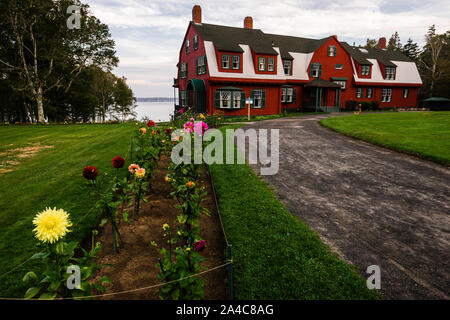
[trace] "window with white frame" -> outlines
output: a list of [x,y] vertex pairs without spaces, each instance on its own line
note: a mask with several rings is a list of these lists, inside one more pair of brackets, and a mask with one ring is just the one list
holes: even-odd
[[231,108],[231,91],[220,91],[220,108]]
[[394,67],[385,67],[385,79],[388,80],[395,80],[395,74],[396,68]]
[[281,98],[283,103],[289,103],[294,101],[294,89],[292,88],[287,87],[283,87],[282,90],[282,96]]
[[356,98],[362,98],[363,94],[363,88],[356,88]]
[[310,69],[310,75],[313,77],[320,77],[321,65],[320,63],[312,63]]
[[370,75],[370,66],[368,65],[362,65],[361,68],[361,75]]
[[258,60],[258,70],[261,71],[265,71],[265,69],[266,59],[263,57],[259,57]]
[[341,86],[341,89],[346,89],[346,81],[344,80],[334,80],[333,82]]
[[206,56],[202,56],[197,58],[197,74],[199,75],[206,74]]
[[270,57],[269,57],[267,61],[267,71],[272,71],[270,72],[274,71],[275,65],[274,67],[275,63],[275,59]]
[[189,53],[190,47],[189,49],[190,43],[188,38],[186,41],[186,53]]
[[367,88],[366,91],[366,97],[368,98],[372,98],[373,96],[373,89],[371,88]]
[[187,78],[187,63],[182,63],[180,66],[180,78]]
[[240,68],[240,56],[238,55],[233,55],[232,58],[232,69],[237,70],[241,69]]
[[230,67],[230,56],[228,55],[223,54],[222,57],[222,69],[229,69]]
[[237,91],[236,91],[234,92],[233,93],[233,108],[239,108],[241,107],[240,103],[241,105],[241,92]]
[[329,46],[328,47],[328,56],[333,57],[337,56],[336,55],[336,50],[337,52],[336,46],[331,45]]
[[198,35],[194,35],[193,42],[193,49],[196,50],[198,49]]
[[180,106],[184,107],[189,105],[188,104],[189,92],[184,90],[185,91],[180,91],[179,96],[179,100]]
[[409,94],[409,89],[408,88],[404,88],[403,91],[403,98],[406,98],[404,99],[408,98]]
[[254,99],[253,103],[253,107],[256,108],[261,108],[263,105],[263,94],[262,90],[253,90],[253,99]]
[[389,102],[391,101],[392,93],[392,89],[390,88],[383,88],[382,91],[381,102]]
[[343,68],[343,64],[335,64],[335,69],[338,70],[342,70]]
[[284,72],[285,75],[292,75],[292,61],[290,60],[283,60],[283,64]]

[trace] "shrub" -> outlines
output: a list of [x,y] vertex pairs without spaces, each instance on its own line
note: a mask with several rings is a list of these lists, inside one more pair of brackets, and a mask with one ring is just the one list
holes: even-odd
[[347,100],[345,103],[345,110],[347,110],[352,111],[357,109],[357,101],[355,100]]

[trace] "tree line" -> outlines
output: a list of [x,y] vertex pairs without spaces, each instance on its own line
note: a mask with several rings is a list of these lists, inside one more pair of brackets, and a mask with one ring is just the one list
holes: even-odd
[[3,0],[0,4],[0,122],[27,122],[96,121],[105,121],[107,117],[123,121],[128,115],[132,115],[136,100],[124,77],[118,77],[111,72],[118,64],[114,41],[111,37],[108,26],[104,24],[91,13],[88,5],[78,0]]
[[[397,31],[391,36],[387,44],[387,49],[401,52],[415,62],[423,82],[423,85],[419,92],[419,99],[435,96],[450,98],[450,31],[440,34],[436,33],[435,24],[429,27],[425,37],[425,45],[421,48],[410,37],[405,44],[401,43],[400,37]],[[365,48],[373,48],[377,46],[377,40],[367,38]]]

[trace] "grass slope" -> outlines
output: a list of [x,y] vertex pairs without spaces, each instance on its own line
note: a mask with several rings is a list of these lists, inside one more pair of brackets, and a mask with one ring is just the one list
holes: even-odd
[[338,132],[385,147],[411,154],[446,165],[450,165],[450,112],[398,112],[400,113],[382,114],[366,114],[327,118],[320,121],[321,124]]
[[[210,166],[216,190],[220,209],[228,239],[233,246],[234,289],[236,299],[371,299],[378,298],[378,294],[367,289],[365,281],[355,271],[353,267],[342,261],[323,244],[317,234],[311,231],[304,222],[290,214],[283,204],[276,197],[270,187],[257,176],[248,165],[215,165]],[[225,128],[236,128],[240,125],[230,126]]]
[[33,157],[21,160],[13,172],[9,172],[0,176],[1,185],[0,210],[0,297],[22,297],[26,289],[23,285],[21,279],[26,272],[34,267],[31,261],[7,275],[2,275],[37,252],[37,240],[34,238],[32,220],[36,213],[48,207],[62,208],[69,212],[73,223],[72,231],[68,236],[68,240],[81,240],[88,236],[93,227],[98,223],[99,213],[91,204],[86,196],[87,192],[82,187],[83,180],[82,169],[87,165],[95,165],[101,173],[105,172],[114,173],[110,160],[117,155],[127,156],[132,132],[135,128],[133,124],[123,125],[76,125],[66,126],[0,127],[0,163],[5,162],[5,155],[1,156],[5,151],[20,147],[26,147],[37,144],[53,146],[55,148],[42,150]]

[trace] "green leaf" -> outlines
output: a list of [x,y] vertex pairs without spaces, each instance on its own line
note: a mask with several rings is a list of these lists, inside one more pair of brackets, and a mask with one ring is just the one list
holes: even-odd
[[103,276],[100,280],[101,283],[112,283],[111,279],[106,276]]
[[38,298],[41,300],[53,300],[56,296],[58,294],[54,293],[44,293]]
[[105,217],[104,219],[102,219],[99,225],[99,227],[103,227],[108,221],[107,217],[106,219]]
[[25,299],[30,299],[37,295],[39,293],[40,289],[41,288],[35,287],[31,287],[26,291],[25,295]]
[[49,256],[50,254],[51,253],[41,252],[39,253],[37,253],[33,255],[30,259],[32,260],[37,259],[43,259]]
[[24,281],[22,282],[26,282],[35,281],[37,280],[37,278],[36,274],[32,271],[31,271],[26,274],[25,275],[22,280]]
[[99,291],[101,293],[105,293],[106,290],[105,287],[98,283],[94,283],[93,285],[95,289]]

